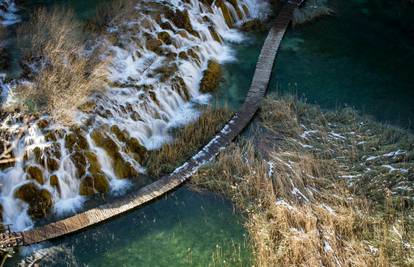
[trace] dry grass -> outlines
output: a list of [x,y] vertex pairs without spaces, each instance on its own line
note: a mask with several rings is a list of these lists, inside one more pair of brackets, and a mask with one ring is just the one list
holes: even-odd
[[180,165],[189,158],[199,149],[204,145],[221,129],[225,122],[229,120],[231,113],[227,108],[214,108],[208,107],[203,112],[199,119],[195,122],[188,125],[181,129],[177,132],[173,143],[163,145],[160,150],[152,152],[150,155],[146,165],[149,175],[156,177],[172,172],[176,167]]
[[34,70],[35,74],[30,83],[23,84],[17,89],[19,96],[23,99],[24,107],[30,111],[46,112],[62,122],[70,122],[75,108],[87,98],[93,91],[104,89],[106,73],[105,62],[99,60],[96,55],[89,56],[83,55],[83,38],[80,24],[75,20],[73,12],[56,9],[49,12],[45,9],[38,9],[34,14],[31,20],[19,28],[19,37],[21,41],[29,45],[23,49],[25,58],[32,64],[37,64]]
[[[344,149],[347,145],[334,144],[335,140],[329,139],[330,128],[334,121],[354,125],[359,124],[358,119],[348,112],[337,112],[337,117],[332,114],[323,113],[317,108],[299,103],[292,98],[282,99],[268,98],[259,117],[259,126],[251,141],[243,141],[227,149],[212,166],[201,169],[192,181],[201,187],[220,192],[229,197],[246,216],[246,227],[250,234],[256,266],[387,266],[394,265],[411,267],[414,263],[414,231],[409,207],[402,212],[392,199],[399,197],[385,190],[386,200],[381,210],[373,203],[377,201],[353,193],[354,188],[342,179],[338,179],[349,163],[341,157],[352,159],[352,149]],[[300,136],[303,132],[303,126],[310,127],[311,120],[314,126],[319,125],[317,138],[307,137],[315,148],[318,141],[321,145],[315,150],[297,143],[300,142],[307,144]]]

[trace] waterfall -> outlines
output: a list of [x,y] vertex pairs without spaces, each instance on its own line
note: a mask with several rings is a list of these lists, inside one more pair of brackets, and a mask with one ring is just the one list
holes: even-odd
[[[99,41],[105,43],[110,60],[107,78],[111,87],[103,93],[95,93],[75,113],[76,125],[68,127],[55,123],[46,116],[23,116],[17,113],[4,114],[0,130],[3,143],[12,148],[11,156],[16,161],[0,171],[0,210],[4,224],[12,224],[12,229],[20,231],[34,226],[33,218],[42,218],[51,210],[58,215],[77,211],[89,196],[96,193],[106,193],[121,194],[130,184],[127,178],[136,177],[145,172],[144,161],[147,151],[154,150],[171,141],[170,130],[196,120],[199,114],[195,106],[208,103],[209,96],[199,92],[199,83],[210,59],[214,59],[220,63],[233,60],[233,52],[226,43],[243,41],[244,36],[233,27],[249,19],[263,17],[264,1],[242,0],[223,1],[194,0],[152,1],[138,1],[134,9],[135,15],[109,26],[106,33]],[[16,100],[12,97],[13,86],[0,83],[6,93],[7,104]],[[28,129],[22,134],[21,129]]]
[[20,18],[16,13],[18,10],[13,0],[0,0],[0,25],[7,26],[20,22]]

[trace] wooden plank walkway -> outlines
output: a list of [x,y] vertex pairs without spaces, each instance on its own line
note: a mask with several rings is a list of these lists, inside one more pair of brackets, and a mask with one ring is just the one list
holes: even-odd
[[[23,239],[23,245],[29,245],[60,237],[83,229],[110,219],[123,213],[136,208],[157,198],[176,188],[185,182],[204,164],[211,160],[236,137],[241,133],[244,128],[248,125],[257,111],[266,92],[270,78],[276,55],[283,37],[292,17],[294,9],[302,3],[302,0],[290,0],[284,6],[280,12],[263,45],[256,67],[253,79],[245,101],[241,108],[215,137],[195,155],[188,161],[169,175],[162,177],[157,181],[131,194],[120,200],[91,209],[62,220],[43,226],[19,233]],[[0,247],[7,245],[4,239],[0,241]],[[8,246],[14,246],[12,243]]]

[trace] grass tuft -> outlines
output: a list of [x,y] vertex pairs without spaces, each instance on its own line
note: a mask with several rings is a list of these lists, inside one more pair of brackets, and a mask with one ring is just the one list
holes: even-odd
[[230,118],[232,113],[226,108],[217,108],[207,107],[198,120],[178,130],[174,137],[174,143],[163,145],[160,150],[151,152],[146,165],[149,176],[157,177],[167,174],[171,172],[189,158],[199,149],[209,141],[224,125]]
[[[414,226],[412,222],[412,205],[406,201],[403,209],[399,200],[406,199],[406,194],[398,191],[398,187],[384,187],[384,178],[397,184],[409,180],[413,172],[412,160],[405,157],[403,161],[397,157],[393,159],[384,158],[376,164],[370,162],[369,169],[377,171],[375,176],[365,171],[366,156],[374,151],[381,155],[399,148],[409,153],[414,148],[407,146],[413,136],[405,132],[395,130],[362,117],[350,108],[333,112],[323,112],[318,107],[303,103],[291,97],[269,97],[265,101],[257,120],[253,135],[232,145],[209,166],[203,168],[193,177],[192,182],[200,187],[219,192],[230,198],[247,218],[245,225],[250,234],[256,266],[412,266],[414,262]],[[383,164],[389,164],[402,170],[389,173]],[[341,178],[346,173],[351,173],[355,178]],[[368,192],[383,192],[381,196]],[[369,177],[369,183],[363,181],[364,177]],[[366,142],[362,148],[359,142]]]

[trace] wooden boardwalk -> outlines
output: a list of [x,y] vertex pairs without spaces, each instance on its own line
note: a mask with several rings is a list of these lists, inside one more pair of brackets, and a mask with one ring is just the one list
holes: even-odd
[[289,0],[284,6],[280,12],[263,45],[257,64],[253,79],[251,85],[244,103],[240,109],[216,136],[194,156],[184,164],[169,175],[162,177],[157,181],[115,202],[102,205],[75,215],[65,219],[23,232],[17,233],[22,238],[21,242],[8,243],[4,237],[0,242],[0,247],[23,245],[29,245],[60,237],[83,229],[102,222],[143,205],[171,191],[184,183],[203,165],[211,160],[236,137],[241,133],[244,128],[248,125],[257,111],[266,92],[277,52],[282,39],[287,28],[291,20],[294,9],[300,5],[303,0]]

